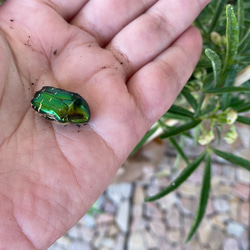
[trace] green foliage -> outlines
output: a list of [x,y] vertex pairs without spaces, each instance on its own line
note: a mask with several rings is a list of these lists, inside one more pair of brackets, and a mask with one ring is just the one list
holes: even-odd
[[195,217],[186,241],[187,242],[191,239],[199,225],[205,213],[207,204],[209,197],[210,188],[211,176],[211,157],[208,153],[206,160],[206,163],[203,175],[202,187],[201,188],[200,194],[200,198],[197,210],[196,211]]
[[190,163],[170,185],[164,189],[159,193],[154,196],[145,198],[145,201],[153,201],[158,199],[168,194],[174,190],[182,184],[195,170],[203,160],[204,159],[206,155],[206,151],[204,151],[201,155],[197,157],[194,161]]
[[[212,162],[211,158],[213,154],[237,166],[242,167],[250,171],[250,161],[230,153],[219,150],[213,145],[219,145],[223,139],[230,144],[236,140],[237,134],[235,123],[241,123],[246,125],[250,125],[250,118],[244,115],[250,110],[250,30],[250,3],[244,0],[230,1],[231,5],[227,4],[229,1],[223,0],[212,0],[196,20],[195,24],[200,30],[203,37],[203,52],[200,59],[192,76],[173,105],[150,130],[150,138],[154,137],[154,133],[159,128],[162,132],[161,134],[157,133],[157,137],[169,139],[175,149],[177,154],[177,158],[182,158],[187,165],[177,178],[170,183],[167,187],[154,196],[145,198],[145,201],[154,201],[168,194],[178,188],[205,160],[205,165],[200,194],[199,204],[197,208],[194,220],[186,241],[187,242],[191,239],[203,218],[209,196]],[[194,139],[194,145],[200,144],[204,146],[204,152],[191,162],[190,162],[180,144],[178,140],[184,136],[188,136]],[[136,149],[136,150],[144,144],[149,138],[148,133]],[[170,120],[175,121],[174,126],[169,124]],[[213,142],[217,139],[217,144]]]

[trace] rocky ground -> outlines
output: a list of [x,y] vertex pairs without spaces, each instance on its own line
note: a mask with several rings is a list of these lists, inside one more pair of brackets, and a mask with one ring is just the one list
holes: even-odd
[[[92,215],[86,215],[69,231],[54,244],[48,250],[170,250],[195,250],[206,249],[221,250],[249,250],[250,232],[250,172],[221,160],[213,156],[211,189],[209,201],[205,216],[197,232],[188,244],[184,243],[192,223],[198,201],[203,171],[203,166],[199,167],[193,175],[173,193],[157,201],[149,203],[144,202],[145,197],[156,193],[167,185],[178,175],[185,165],[180,161],[176,170],[172,169],[176,162],[174,152],[168,144],[160,144],[153,142],[148,145],[137,155],[127,161],[117,174],[114,181],[97,201],[97,207],[103,212]],[[237,130],[239,134],[237,141],[231,146],[224,144],[220,147],[250,160],[250,127],[240,126]],[[186,153],[191,158],[197,156],[204,148],[198,148],[193,146],[191,141],[186,140],[185,145]]]

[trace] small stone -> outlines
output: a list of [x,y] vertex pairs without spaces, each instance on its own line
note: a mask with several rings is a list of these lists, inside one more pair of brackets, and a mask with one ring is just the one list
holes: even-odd
[[177,207],[173,206],[172,209],[169,210],[167,214],[166,219],[167,223],[170,228],[179,229],[180,227],[180,215],[178,210]]
[[224,166],[223,171],[223,175],[228,182],[228,184],[230,184],[234,183],[236,174],[235,167],[229,166]]
[[145,236],[148,248],[151,249],[158,249],[159,244],[158,241],[158,237],[154,237],[152,234],[147,231],[145,232]]
[[120,233],[117,237],[115,245],[113,249],[111,250],[124,250],[125,248],[125,236],[121,234]]
[[249,226],[250,214],[250,206],[249,202],[243,202],[240,206],[240,219],[241,223],[245,225],[245,226]]
[[229,220],[229,215],[225,213],[221,214],[219,214],[215,215],[212,219],[213,224],[218,228],[222,230],[224,230],[226,227],[227,223]]
[[146,225],[147,224],[145,219],[138,217],[139,218],[135,217],[132,221],[131,225],[131,229],[132,233],[134,231],[142,230],[145,229]]
[[142,217],[143,213],[143,205],[141,204],[142,205],[133,204],[132,209],[132,213],[133,217],[138,217],[136,218],[141,217]]
[[212,191],[213,195],[216,197],[220,196],[227,197],[227,198],[231,196],[231,187],[227,185],[220,185],[216,188],[213,188]]
[[158,203],[162,210],[166,211],[171,207],[172,207],[173,204],[179,204],[179,199],[177,197],[175,192],[173,192],[156,201]]
[[88,243],[91,242],[91,241],[93,238],[95,231],[91,228],[85,227],[81,227],[80,230],[80,239],[81,239]]
[[242,224],[235,222],[230,222],[227,227],[227,233],[230,235],[234,236],[238,238],[241,237],[242,233],[244,232],[244,228]]
[[[184,226],[183,224],[184,228],[184,234],[187,236],[191,228],[193,222],[193,218],[188,217],[184,217]],[[195,237],[195,236],[196,235],[192,236]]]
[[218,176],[222,175],[223,169],[222,165],[220,164],[213,164],[213,167],[211,168],[212,176]]
[[107,200],[104,204],[103,209],[104,212],[114,214],[116,211],[116,206],[112,203],[108,201]]
[[100,249],[101,248],[104,237],[103,235],[98,235],[95,237],[94,238],[92,242],[93,246],[98,249]]
[[113,222],[114,218],[114,215],[106,213],[102,213],[97,216],[96,217],[96,221],[98,224],[102,224],[109,223]]
[[216,228],[211,228],[210,231],[208,239],[208,243],[212,249],[220,249],[224,241],[225,236],[222,231]]
[[166,183],[169,183],[169,178],[168,178],[163,175],[169,175],[168,172],[170,172],[170,169],[166,169],[166,170],[159,172],[155,174],[156,180],[156,184],[162,189],[164,189],[166,187]]
[[230,207],[229,206],[228,201],[227,201],[223,199],[215,199],[214,198],[213,203],[215,210],[216,211],[219,213],[228,212]]
[[147,197],[153,196],[160,192],[160,189],[158,185],[153,182],[154,183],[150,183],[150,186],[147,188],[146,193]]
[[119,206],[116,218],[116,222],[119,227],[123,233],[126,233],[128,231],[129,219],[130,209],[130,205],[128,200],[123,200],[125,201],[121,201]]
[[119,231],[116,225],[111,225],[111,228],[110,226],[108,234],[111,238],[112,237],[118,234],[119,232]]
[[249,192],[249,186],[241,183],[236,183],[232,188],[232,194],[236,195],[237,196],[241,199],[246,200],[244,201],[248,200],[250,190]]
[[236,221],[239,219],[239,203],[240,205],[239,201],[240,202],[238,197],[236,197],[234,198],[229,200],[230,210],[231,218]]
[[244,146],[244,147],[249,149],[250,145],[250,133],[249,128],[248,126],[244,127],[246,126],[242,127],[244,126],[240,127],[239,127],[237,131]]
[[194,236],[186,245],[185,243],[185,247],[182,249],[189,250],[201,250],[201,247],[198,241],[194,239]]
[[105,237],[102,242],[102,247],[104,247],[108,249],[113,249],[115,245],[115,243],[113,239],[111,238]]
[[133,203],[135,205],[139,204],[140,205],[144,203],[144,201],[145,195],[144,190],[142,186],[137,185],[135,188],[134,192]]
[[143,167],[142,170],[143,176],[142,178],[146,180],[150,180],[153,176],[154,178],[154,174],[155,170],[154,167],[150,165],[147,165]]
[[237,171],[237,177],[240,183],[241,182],[243,184],[248,184],[246,185],[250,184],[250,171],[246,171],[248,170],[242,168],[238,168]]
[[214,189],[221,185],[221,184],[223,181],[223,177],[221,176],[213,176],[211,180],[211,188]]
[[154,234],[152,235],[157,235],[157,237],[166,237],[167,234],[166,229],[165,223],[162,220],[156,219],[153,220],[149,222],[149,227],[150,233]]
[[203,168],[199,167],[201,168],[196,169],[191,175],[190,177],[189,175],[188,181],[194,183],[196,185],[200,185],[202,181],[203,172]]
[[182,184],[179,188],[177,192],[180,193],[182,197],[189,197],[187,198],[197,197],[199,194],[199,189],[195,184],[186,182]]
[[228,238],[224,241],[223,250],[235,249],[238,249],[238,244],[236,239],[232,238]]
[[206,218],[204,218],[201,223],[198,229],[199,236],[201,243],[206,244],[208,244],[209,240],[210,231],[213,230],[212,226],[212,222]]
[[90,228],[94,228],[96,224],[95,219],[94,217],[88,214],[85,214],[80,220],[78,223],[78,224],[89,227]]
[[170,230],[169,232],[168,230],[167,236],[170,242],[175,243],[177,243],[181,241],[181,234],[179,230]]
[[107,192],[107,196],[116,204],[119,205],[120,201],[124,199],[129,199],[131,197],[132,193],[132,184],[128,183],[121,183],[119,184],[113,184],[108,187],[106,191]]
[[81,234],[78,227],[76,226],[72,227],[67,233],[68,237],[72,239],[79,239],[81,236]]
[[92,249],[90,245],[87,243],[79,241],[74,241],[70,246],[69,250],[80,250],[84,249],[85,250],[90,250]]
[[181,197],[180,200],[181,201],[180,204],[179,209],[180,207],[181,212],[185,214],[186,215],[193,215],[195,212],[197,207],[198,201],[199,200],[195,200],[192,198]]
[[162,216],[161,212],[154,202],[148,202],[144,204],[144,213],[143,215],[147,218],[162,218]]
[[173,249],[173,246],[163,238],[162,238],[158,241],[160,241],[159,244],[160,247],[153,250],[174,250],[172,249],[177,250],[181,250],[183,249],[179,249],[176,245]]
[[206,210],[206,216],[210,216],[211,215],[215,212],[214,209],[213,202],[211,198],[209,199],[208,200]]
[[242,245],[241,249],[248,250],[250,249],[249,233],[249,230],[245,230],[242,235],[239,241],[240,241],[241,247]]
[[133,232],[130,236],[128,242],[128,250],[138,250],[147,249],[145,234],[145,232],[141,231],[143,232],[137,231],[139,232]]
[[96,229],[96,234],[97,232],[99,239],[100,237],[102,241],[103,239],[107,234],[110,226],[111,225],[105,224],[99,224],[97,228]]

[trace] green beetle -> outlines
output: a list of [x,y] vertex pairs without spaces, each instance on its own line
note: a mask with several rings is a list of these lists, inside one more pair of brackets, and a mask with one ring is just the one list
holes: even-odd
[[90,112],[89,107],[87,103],[79,94],[61,89],[48,86],[44,86],[40,91],[36,92],[31,102],[32,108],[47,119],[55,121],[62,124],[74,123],[78,125],[81,124],[85,124],[89,121],[90,117]]

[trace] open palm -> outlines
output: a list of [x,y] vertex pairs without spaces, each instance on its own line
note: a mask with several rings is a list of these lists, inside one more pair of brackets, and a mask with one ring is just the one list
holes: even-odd
[[[0,88],[0,249],[45,249],[77,222],[107,186],[119,167],[147,130],[171,105],[190,75],[199,57],[201,46],[200,33],[194,28],[188,28],[208,1],[196,0],[184,1],[161,0],[136,1],[98,0],[89,1],[83,0],[68,1],[24,0],[9,0],[0,7],[0,71],[1,75]],[[35,92],[45,86],[52,86],[79,93],[89,103],[91,118],[88,124],[79,128],[73,124],[63,126],[44,119],[31,108],[30,102]]]

